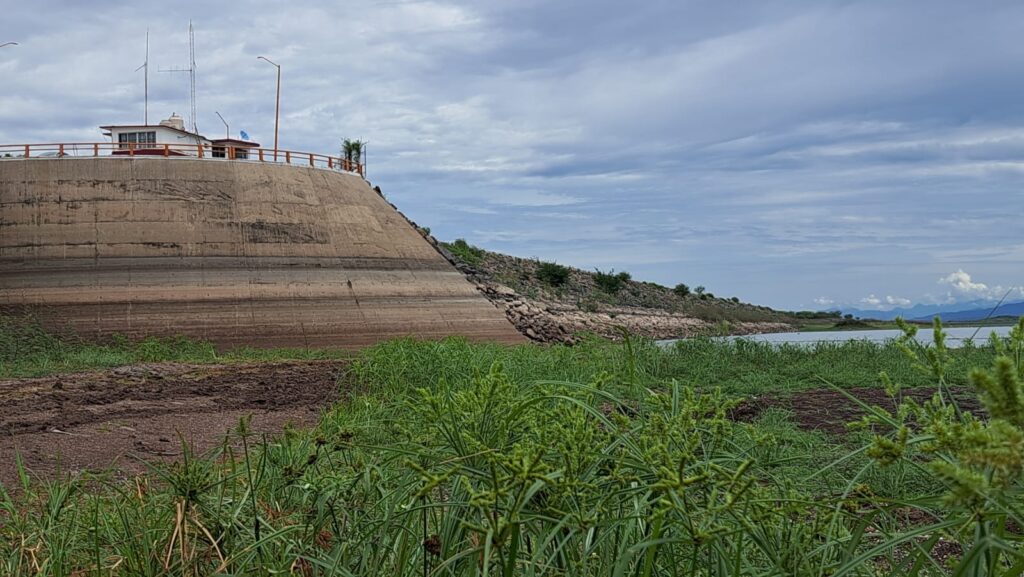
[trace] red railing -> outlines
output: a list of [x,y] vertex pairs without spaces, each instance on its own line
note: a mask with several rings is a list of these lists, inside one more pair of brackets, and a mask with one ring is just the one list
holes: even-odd
[[0,145],[0,160],[32,158],[97,157],[131,157],[140,156],[151,157],[184,158],[263,162],[271,162],[356,173],[365,178],[364,165],[342,158],[312,153],[260,148],[247,148],[190,143],[174,144],[144,143],[124,143],[104,142],[100,143],[72,143]]

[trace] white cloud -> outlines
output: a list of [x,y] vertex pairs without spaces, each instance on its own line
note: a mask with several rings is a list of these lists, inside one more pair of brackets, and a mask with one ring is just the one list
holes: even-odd
[[883,300],[879,298],[872,294],[867,297],[864,297],[859,300],[861,304],[875,307],[880,306]]
[[939,279],[939,284],[949,285],[950,289],[948,296],[954,301],[973,299],[996,300],[1015,293],[1019,295],[1024,295],[1024,287],[1005,287],[1000,285],[990,286],[985,283],[974,281],[970,274],[959,268],[957,271]]
[[486,215],[490,215],[497,214],[497,211],[489,208],[473,206],[468,206],[448,205],[449,209],[469,214]]
[[554,193],[545,193],[538,191],[513,191],[491,199],[491,202],[495,204],[515,206],[530,207],[560,206],[580,203],[582,199],[562,194]]
[[883,310],[890,310],[894,308],[908,306],[913,302],[909,299],[888,295],[883,297],[879,297],[874,294],[870,294],[869,296],[861,298],[859,302],[862,306],[866,306]]
[[954,291],[967,295],[988,296],[990,290],[986,284],[982,283],[973,282],[970,275],[961,269],[944,277],[939,280],[940,283],[950,285]]
[[835,304],[835,300],[822,296],[813,299],[814,303],[820,306],[829,306]]

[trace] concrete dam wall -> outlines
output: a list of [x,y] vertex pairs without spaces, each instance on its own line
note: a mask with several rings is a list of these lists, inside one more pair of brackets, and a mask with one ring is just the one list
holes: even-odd
[[47,326],[71,328],[84,337],[103,338],[119,332],[130,337],[184,335],[211,340],[220,346],[326,346],[357,347],[404,335],[434,338],[456,334],[473,339],[512,343],[524,341],[508,320],[430,245],[413,226],[359,176],[327,170],[252,162],[151,158],[48,159],[0,160],[0,308],[33,311]]

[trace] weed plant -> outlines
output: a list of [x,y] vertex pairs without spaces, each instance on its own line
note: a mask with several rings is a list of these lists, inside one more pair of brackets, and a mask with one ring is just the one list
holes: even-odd
[[484,250],[470,244],[464,239],[459,238],[451,243],[442,243],[446,249],[463,262],[470,265],[477,265],[481,263],[485,254]]

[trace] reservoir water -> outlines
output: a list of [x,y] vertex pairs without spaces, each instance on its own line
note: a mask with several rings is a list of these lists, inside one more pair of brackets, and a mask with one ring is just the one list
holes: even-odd
[[[758,342],[806,344],[821,342],[841,342],[855,340],[866,340],[876,342],[884,342],[901,336],[902,331],[894,330],[873,330],[771,333],[726,337],[728,339],[745,339]],[[961,347],[965,340],[973,338],[975,343],[983,345],[993,331],[1001,337],[1009,336],[1010,326],[1001,326],[997,327],[960,327],[945,328],[947,346],[951,348]],[[923,344],[932,344],[932,331],[930,327],[921,327],[917,334],[917,340]],[[670,344],[676,340],[658,341],[664,344]]]

